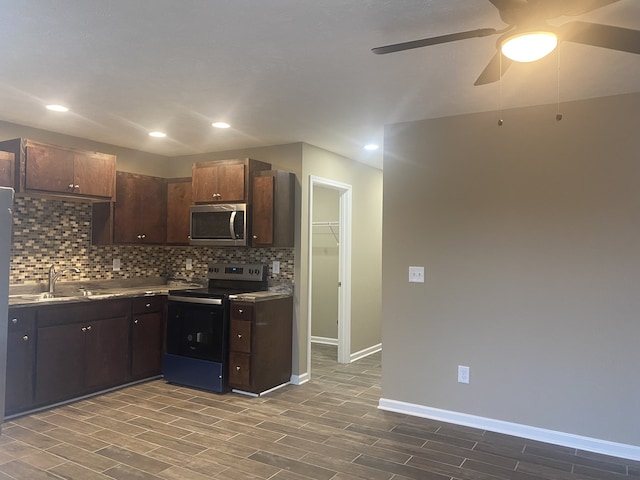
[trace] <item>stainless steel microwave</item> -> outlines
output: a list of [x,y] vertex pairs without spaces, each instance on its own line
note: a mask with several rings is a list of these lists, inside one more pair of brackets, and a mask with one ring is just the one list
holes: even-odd
[[247,246],[247,208],[246,204],[208,204],[190,206],[190,245],[219,246]]

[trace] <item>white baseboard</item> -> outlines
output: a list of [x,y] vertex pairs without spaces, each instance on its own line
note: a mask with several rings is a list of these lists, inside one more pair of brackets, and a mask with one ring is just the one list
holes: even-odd
[[300,375],[292,375],[291,378],[290,383],[294,385],[301,385],[308,382],[310,378],[309,373],[307,372]]
[[378,405],[379,409],[451,423],[529,439],[578,449],[627,459],[640,460],[640,447],[566,433],[498,420],[445,410],[388,399],[381,398]]
[[380,343],[369,347],[358,352],[352,353],[350,356],[350,362],[353,362],[378,352],[382,350],[382,344]]
[[315,343],[322,344],[338,346],[338,339],[336,338],[323,337],[315,336],[311,336],[311,343]]

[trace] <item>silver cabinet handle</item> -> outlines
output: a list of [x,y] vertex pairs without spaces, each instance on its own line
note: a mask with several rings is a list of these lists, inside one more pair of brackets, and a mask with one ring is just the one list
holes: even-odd
[[240,366],[236,366],[236,371],[240,371],[241,367]]
[[87,331],[91,331],[92,327],[90,326],[88,326],[87,329]]
[[253,235],[253,239],[258,239],[258,236],[257,235]]
[[139,320],[137,319],[135,319],[134,322],[134,324],[138,324]]
[[18,318],[13,318],[12,321],[13,324],[17,324],[18,322]]
[[145,306],[146,308],[150,308],[151,306],[150,302],[149,304],[148,302]]
[[86,327],[82,327],[82,329],[81,329],[84,333],[85,331],[86,333],[87,329]]
[[73,185],[72,183],[68,185],[68,189],[71,190],[75,189],[74,188],[74,183]]
[[80,186],[76,184],[75,186],[74,184],[74,190],[80,190]]
[[240,340],[242,338],[242,334],[237,334],[237,336]]
[[24,341],[28,341],[29,339],[28,335],[24,335],[23,338]]

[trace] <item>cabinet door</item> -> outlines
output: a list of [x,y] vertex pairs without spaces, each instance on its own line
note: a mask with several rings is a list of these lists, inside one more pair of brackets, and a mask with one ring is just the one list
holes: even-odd
[[132,329],[132,375],[133,379],[138,379],[158,375],[162,373],[163,317],[162,312],[152,312],[148,313],[134,313]]
[[35,398],[36,404],[46,404],[74,397],[82,393],[84,389],[85,331],[81,330],[87,326],[80,323],[75,323],[46,327],[42,327],[37,329],[36,372]]
[[179,181],[170,181],[167,185],[167,243],[177,245],[185,245],[189,244],[190,227],[190,214],[189,210],[192,203],[192,191],[191,178]]
[[166,236],[166,185],[163,179],[159,178],[121,172],[117,172],[116,181],[116,200],[114,210],[114,243],[164,243]]
[[15,169],[15,156],[13,153],[9,152],[0,151],[0,186],[9,187],[15,188],[15,179],[14,175]]
[[74,176],[74,153],[70,150],[57,147],[29,142],[26,147],[25,184],[25,188],[31,190],[37,190],[64,193],[74,193],[75,189]]
[[201,164],[193,164],[192,171],[192,198],[194,203],[214,203],[217,199],[216,195],[217,191],[217,164],[213,163]]
[[201,163],[193,165],[192,187],[193,203],[241,203],[246,201],[245,180],[245,163],[242,161],[220,161],[216,162]]
[[245,166],[242,162],[237,164],[224,164],[218,167],[217,189],[220,196],[216,200],[226,203],[240,203],[246,201],[245,186]]
[[128,320],[126,316],[117,317],[93,321],[86,325],[85,336],[85,367],[84,382],[86,389],[92,391],[124,383],[127,377],[129,358],[128,354],[129,350]]
[[35,346],[35,309],[9,309],[8,315],[9,323],[8,330],[5,399],[5,413],[10,414],[27,410],[33,405],[33,382]]
[[116,160],[115,156],[103,154],[93,154],[76,152],[74,156],[74,179],[75,193],[86,195],[110,198],[114,196],[115,185],[114,181],[116,170]]
[[252,219],[252,246],[271,246],[274,242],[274,177],[270,176],[261,176],[253,178],[253,202],[254,200]]

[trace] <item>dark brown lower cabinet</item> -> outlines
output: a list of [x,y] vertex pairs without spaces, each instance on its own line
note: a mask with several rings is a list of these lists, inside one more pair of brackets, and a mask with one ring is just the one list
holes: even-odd
[[129,335],[130,301],[124,300],[108,300],[99,305],[93,302],[63,306],[54,306],[40,310],[38,316],[36,363],[35,406],[58,402],[91,392],[125,383],[128,377],[129,357]]
[[159,375],[162,373],[162,355],[164,339],[164,311],[166,307],[166,297],[157,296],[136,298],[133,301],[132,314],[132,326],[131,375],[133,380]]
[[229,385],[234,389],[255,394],[261,393],[290,381],[292,369],[292,333],[293,301],[291,296],[253,302],[231,301],[229,357]]
[[29,409],[33,403],[34,360],[35,348],[35,327],[36,309],[30,308],[10,308],[8,312],[7,364],[6,371],[5,404],[5,415],[10,415],[17,412]]

